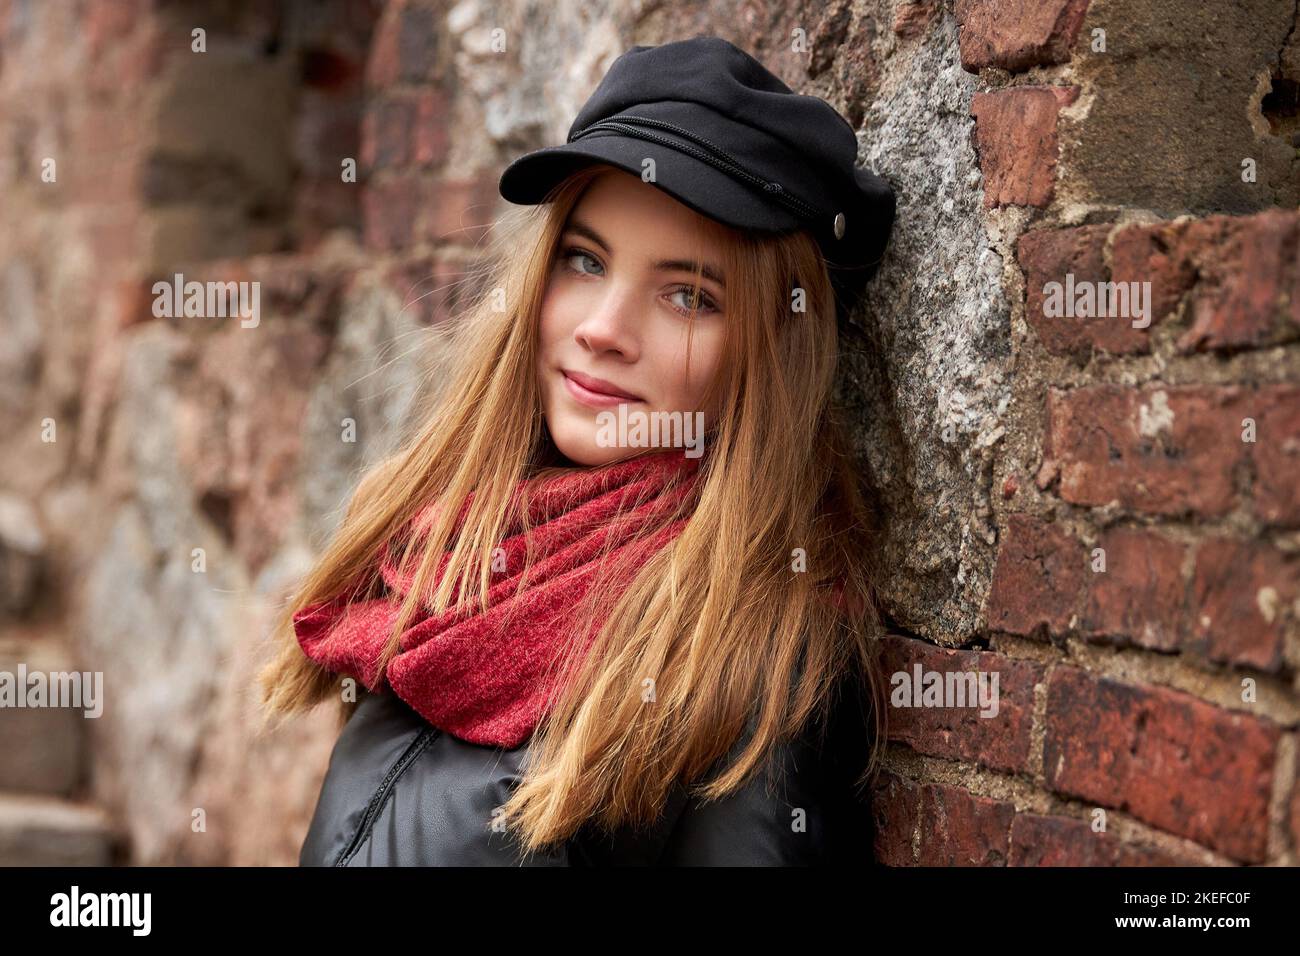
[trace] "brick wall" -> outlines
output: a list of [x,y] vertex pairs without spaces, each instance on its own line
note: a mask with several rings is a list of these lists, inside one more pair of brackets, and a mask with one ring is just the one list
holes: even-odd
[[[1018,209],[1007,270],[1014,385],[992,474],[996,557],[979,630],[924,640],[915,635],[891,638],[890,669],[999,673],[1002,705],[993,719],[941,708],[892,708],[896,759],[878,805],[882,858],[895,865],[1297,863],[1300,811],[1295,759],[1300,622],[1300,481],[1300,233],[1296,88],[1300,56],[1291,4],[1247,4],[1232,11],[1179,9],[1180,23],[1163,16],[1179,5],[1056,1],[1028,13],[1012,2],[957,2],[961,61],[980,78],[970,106],[989,216]],[[1150,288],[1146,313],[1059,308],[1063,289]]]

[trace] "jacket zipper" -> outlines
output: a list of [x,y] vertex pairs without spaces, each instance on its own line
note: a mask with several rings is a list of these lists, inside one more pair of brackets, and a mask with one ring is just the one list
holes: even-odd
[[391,788],[401,774],[418,756],[439,732],[437,728],[431,726],[423,729],[406,749],[389,771],[371,799],[354,836],[335,864],[341,867],[346,865],[359,849],[368,835],[384,805]]

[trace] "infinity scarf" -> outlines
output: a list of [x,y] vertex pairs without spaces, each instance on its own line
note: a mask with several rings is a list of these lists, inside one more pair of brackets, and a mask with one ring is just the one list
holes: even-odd
[[[401,634],[399,649],[382,675],[375,675],[379,658],[395,623],[401,597],[408,593],[414,576],[398,568],[391,544],[429,527],[436,505],[425,506],[382,550],[379,570],[390,594],[368,600],[349,600],[347,594],[305,607],[293,616],[295,631],[303,653],[326,670],[353,677],[374,692],[387,686],[433,725],[468,742],[514,749],[529,737],[559,691],[561,656],[574,640],[581,654],[599,631],[602,619],[584,634],[578,607],[594,583],[609,579],[617,597],[648,558],[678,535],[687,519],[678,519],[639,539],[635,536],[661,524],[697,483],[699,460],[672,449],[536,481],[528,510],[534,562],[522,590],[516,593],[522,574],[526,543],[520,519],[521,481],[512,492],[504,550],[504,571],[499,570],[502,551],[495,551],[486,611],[477,604],[451,607],[437,616],[423,603]],[[447,549],[453,546],[472,499],[472,493],[461,508]],[[448,550],[441,558],[435,576],[440,583],[450,556]]]

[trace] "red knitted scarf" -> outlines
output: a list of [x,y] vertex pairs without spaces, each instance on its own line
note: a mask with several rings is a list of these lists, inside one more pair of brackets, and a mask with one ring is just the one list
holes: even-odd
[[[529,498],[530,532],[523,535],[519,506],[522,482],[514,489],[502,551],[495,551],[487,606],[452,607],[437,616],[424,603],[402,632],[398,650],[381,678],[374,673],[397,616],[400,598],[409,592],[414,577],[396,566],[391,541],[378,568],[390,594],[367,600],[349,600],[347,595],[305,607],[294,615],[295,632],[304,654],[328,671],[354,677],[373,692],[386,685],[434,726],[472,743],[514,748],[527,739],[559,691],[562,656],[571,641],[580,641],[583,652],[604,621],[581,635],[580,604],[595,582],[610,579],[617,596],[648,558],[680,534],[685,518],[658,527],[696,485],[699,461],[672,449],[537,481]],[[419,510],[410,524],[427,530],[435,505]],[[522,589],[517,594],[529,539],[534,562]],[[450,547],[471,504],[468,499],[460,509]],[[444,552],[435,575],[440,582],[450,555]]]

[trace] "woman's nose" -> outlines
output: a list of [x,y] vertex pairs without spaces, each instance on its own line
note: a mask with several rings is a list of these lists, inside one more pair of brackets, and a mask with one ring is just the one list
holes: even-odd
[[627,361],[634,361],[639,354],[637,314],[637,306],[634,299],[635,291],[630,288],[620,288],[614,283],[608,283],[597,299],[591,303],[591,309],[575,328],[574,337],[577,342],[594,353],[615,352]]

